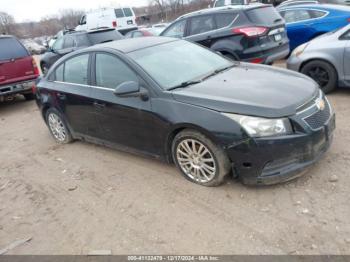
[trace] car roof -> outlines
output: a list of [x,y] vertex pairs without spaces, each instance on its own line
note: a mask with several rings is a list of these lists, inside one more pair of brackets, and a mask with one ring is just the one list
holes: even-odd
[[210,8],[204,9],[197,11],[192,12],[179,17],[177,20],[188,17],[197,15],[206,14],[210,14],[222,11],[242,10],[247,10],[252,9],[263,6],[272,6],[268,4],[256,3],[252,3],[248,5],[231,5],[219,7]]
[[310,9],[322,9],[327,10],[332,9],[330,10],[346,11],[350,11],[350,7],[348,6],[339,5],[331,4],[301,4],[299,5],[291,5],[281,6],[280,10],[285,9],[303,8]]
[[140,38],[134,38],[118,40],[110,42],[99,44],[89,48],[87,49],[94,50],[92,49],[106,48],[113,49],[119,51],[123,53],[127,53],[146,48],[159,45],[181,40],[173,38],[163,37],[142,37]]
[[14,36],[10,35],[0,35],[0,38],[14,38]]

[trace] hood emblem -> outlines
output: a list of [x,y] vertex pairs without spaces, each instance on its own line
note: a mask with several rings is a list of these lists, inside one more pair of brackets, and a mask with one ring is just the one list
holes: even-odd
[[324,100],[320,98],[319,98],[315,100],[316,106],[319,110],[323,111],[325,109],[326,105]]

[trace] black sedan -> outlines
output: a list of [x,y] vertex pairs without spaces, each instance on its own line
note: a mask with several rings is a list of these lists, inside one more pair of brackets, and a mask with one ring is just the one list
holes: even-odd
[[102,44],[72,53],[59,60],[38,84],[36,91],[37,103],[48,126],[55,140],[60,143],[67,143],[75,139],[85,140],[133,152],[138,152],[175,163],[184,176],[195,183],[207,186],[218,186],[227,174],[232,173],[247,184],[270,184],[289,180],[300,175],[301,171],[317,161],[330,146],[335,123],[334,113],[327,99],[314,81],[304,75],[290,71],[259,65],[233,62],[209,50],[186,41],[169,38],[150,37],[123,40]]

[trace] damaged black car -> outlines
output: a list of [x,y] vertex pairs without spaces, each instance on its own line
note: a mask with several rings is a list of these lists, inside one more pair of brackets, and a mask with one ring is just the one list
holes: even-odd
[[302,174],[305,169],[319,160],[331,145],[335,123],[335,115],[329,102],[315,81],[301,74],[286,70],[262,65],[235,62],[198,45],[186,41],[163,37],[149,37],[123,40],[106,43],[72,53],[60,59],[38,83],[36,89],[36,100],[45,121],[54,139],[59,143],[68,143],[75,139],[84,140],[123,150],[144,154],[176,164],[181,173],[190,181],[205,186],[218,186],[228,174],[232,174],[246,184],[271,184],[290,180]]

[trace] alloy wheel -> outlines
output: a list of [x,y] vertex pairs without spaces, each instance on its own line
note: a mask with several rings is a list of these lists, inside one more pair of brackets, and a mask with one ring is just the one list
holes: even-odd
[[217,171],[216,163],[212,154],[209,150],[204,144],[197,140],[193,139],[183,139],[178,145],[176,151],[176,155],[177,161],[183,172],[190,178],[200,183],[207,183],[214,179]]
[[307,74],[309,76],[313,79],[322,87],[326,86],[328,84],[329,80],[329,75],[327,71],[324,68],[317,66],[310,69]]
[[65,126],[63,122],[59,116],[53,113],[50,113],[48,117],[48,123],[51,131],[56,140],[57,140],[60,142],[64,142],[67,136],[67,132]]

